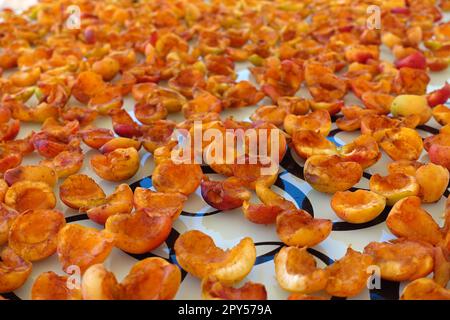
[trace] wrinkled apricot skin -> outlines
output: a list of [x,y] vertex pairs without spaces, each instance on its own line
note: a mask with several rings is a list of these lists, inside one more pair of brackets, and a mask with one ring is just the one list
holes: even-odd
[[417,182],[420,187],[419,195],[424,203],[430,203],[438,201],[442,196],[447,188],[449,184],[449,173],[447,169],[441,166],[432,163],[428,163],[418,168],[415,175]]
[[160,246],[167,238],[170,233],[172,226],[172,218],[169,216],[151,212],[146,209],[140,209],[130,214],[126,213],[118,214],[110,216],[106,221],[105,225],[105,229],[109,232],[114,235],[115,241],[115,246],[126,252],[130,253],[139,254],[148,252]]
[[365,248],[363,252],[372,256],[376,265],[380,268],[382,278],[391,281],[411,281],[426,276],[433,271],[434,261],[432,245],[422,242],[403,239],[397,239],[390,242],[379,243],[377,242],[370,242]]
[[40,165],[46,166],[50,168],[55,171],[58,178],[64,178],[69,176],[75,174],[80,171],[84,161],[84,156],[82,152],[78,151],[64,151],[59,153],[56,157],[50,160],[41,160]]
[[0,203],[0,245],[4,244],[8,241],[9,231],[14,221],[19,214],[19,212],[18,212],[12,208],[9,207],[3,203]]
[[56,205],[56,198],[50,186],[44,182],[40,182],[24,180],[17,182],[10,187],[6,193],[5,198],[5,204],[15,209],[20,212],[23,212],[29,209],[53,209]]
[[2,249],[0,256],[0,293],[5,293],[13,291],[21,287],[26,281],[30,275],[32,270],[32,264],[18,256],[10,247],[6,247]]
[[201,193],[203,198],[208,204],[214,208],[225,211],[226,210],[231,210],[242,206],[243,202],[250,199],[251,194],[248,190],[241,186],[238,180],[234,178],[229,178],[223,181],[213,181],[204,178],[201,183]]
[[69,224],[60,230],[57,239],[57,252],[59,261],[61,264],[64,271],[67,271],[67,268],[74,265],[80,268],[81,273],[83,273],[92,265],[103,262],[109,255],[113,247],[114,240],[112,235],[105,231],[99,231],[95,229],[86,227],[76,224]]
[[291,135],[298,129],[315,131],[319,133],[324,136],[327,136],[331,129],[331,120],[330,115],[327,111],[319,110],[313,112],[306,115],[296,116],[292,114],[287,115],[284,119],[284,123],[283,125],[286,132]]
[[94,170],[97,175],[106,180],[116,182],[126,180],[134,176],[139,169],[140,161],[138,152],[133,146],[128,148],[122,148],[116,149],[105,155],[96,155],[92,156],[90,161],[92,169]]
[[331,206],[338,217],[345,221],[352,223],[365,223],[371,221],[381,214],[385,207],[386,203],[386,199],[382,196],[370,191],[362,190],[357,190],[353,192],[348,191],[340,192],[336,192],[331,199]]
[[403,173],[394,173],[384,177],[378,174],[372,175],[369,182],[370,190],[386,198],[386,204],[392,206],[398,201],[406,197],[411,196],[415,196],[419,194],[420,187],[415,177],[407,175]]
[[68,177],[60,186],[60,198],[64,204],[73,209],[87,208],[102,204],[106,196],[105,194],[98,184],[91,178],[83,174],[76,174]]
[[417,169],[421,167],[424,164],[420,162],[412,160],[397,160],[399,161],[395,161],[388,164],[388,171],[390,175],[394,174],[395,173],[401,173],[412,176],[415,176]]
[[353,161],[358,163],[365,169],[373,165],[380,159],[381,155],[378,145],[375,139],[369,135],[361,135],[352,142],[338,149],[338,153],[344,160],[349,161]]
[[373,263],[373,258],[369,255],[360,253],[349,248],[348,247],[346,255],[342,258],[334,262],[332,265],[328,266],[326,270],[329,276],[328,282],[325,289],[328,294],[339,297],[352,297],[357,295],[366,287],[367,281],[370,275],[370,271],[368,269]]
[[180,286],[181,280],[181,272],[177,265],[172,264],[161,258],[155,257],[151,257],[140,261],[135,264],[120,285],[121,289],[121,299],[134,300],[170,300],[174,298]]
[[328,280],[327,272],[323,269],[317,268],[315,258],[306,251],[306,247],[301,248],[293,247],[283,247],[277,254],[274,259],[275,267],[275,272],[276,278],[281,287],[285,290],[292,292],[307,294],[313,293],[321,290],[325,288]]
[[214,276],[220,281],[226,284],[239,282],[251,271],[256,259],[256,250],[252,238],[244,238],[236,246],[229,250],[225,251],[215,246],[213,239],[207,235],[197,230],[191,230],[181,235],[175,242],[175,251],[178,262],[182,268],[194,276],[202,279],[208,276]]
[[195,164],[176,164],[170,160],[165,160],[158,164],[155,168],[152,175],[152,181],[156,191],[163,192],[181,193],[185,195],[188,195],[194,192],[200,185],[203,175],[202,171],[199,165]]
[[86,213],[91,220],[99,224],[105,224],[106,220],[111,216],[115,214],[124,213],[131,213],[133,206],[133,193],[130,187],[126,184],[122,184],[117,186],[113,193],[104,199],[104,203],[100,205],[89,208],[85,208],[87,209]]
[[388,155],[391,159],[396,160],[417,160],[420,156],[422,152],[423,148],[423,144],[422,139],[418,133],[413,129],[402,127],[404,128],[396,128],[383,130],[376,133],[375,136],[381,147]]
[[276,205],[254,204],[247,202],[249,201],[244,201],[242,209],[244,214],[245,218],[254,223],[259,224],[271,224],[275,223],[278,215],[283,212],[283,208]]
[[28,261],[35,261],[42,260],[52,255],[56,252],[57,240],[57,233],[66,225],[64,216],[61,212],[50,210],[28,210],[19,215],[14,221],[10,229],[8,242],[10,247],[21,257]]
[[10,186],[17,182],[26,180],[30,181],[43,182],[47,183],[52,188],[56,183],[58,178],[55,171],[53,169],[43,166],[27,165],[29,166],[21,166],[11,169],[7,170],[4,175],[4,179],[8,184]]
[[236,288],[229,286],[218,281],[213,277],[208,277],[204,279],[203,278],[201,287],[202,289],[202,298],[205,300],[267,300],[267,294],[265,286],[262,284],[250,282],[246,282],[242,287]]
[[330,141],[320,134],[316,132],[309,130],[298,130],[293,133],[292,138],[292,146],[297,155],[304,159],[308,159],[310,157],[314,155],[337,155],[337,149],[334,143]]
[[90,147],[96,149],[98,149],[106,143],[114,138],[114,135],[112,131],[108,129],[102,128],[89,128],[91,129],[86,128],[85,130],[80,131],[81,136],[84,143]]
[[80,290],[75,288],[69,290],[68,284],[69,278],[66,276],[61,276],[51,271],[42,273],[38,276],[33,284],[31,291],[31,300],[81,300],[82,296]]
[[304,176],[306,181],[315,189],[320,192],[331,193],[339,191],[345,191],[358,183],[362,176],[362,168],[359,163],[351,161],[346,161],[338,156],[334,155],[331,156],[317,155],[309,157],[307,160],[304,167]]
[[155,192],[149,189],[139,187],[134,190],[133,204],[136,210],[143,209],[149,210],[150,212],[168,216],[172,218],[173,221],[177,219],[181,213],[185,202],[186,202],[187,198],[186,196],[180,193],[169,193]]
[[411,196],[412,197],[407,197],[397,202],[392,208],[386,221],[387,226],[392,233],[398,237],[404,237],[408,239],[423,241],[435,245],[439,244],[442,240],[442,234],[440,233],[438,224],[435,222],[430,214],[420,207],[421,201],[419,197]]
[[329,235],[332,229],[332,221],[325,219],[316,219],[304,210],[299,209],[297,210],[284,212],[278,215],[276,219],[276,230],[278,235],[283,242],[284,243],[289,246],[297,246],[301,247],[305,246],[312,247],[325,240]]
[[434,136],[427,137],[424,141],[424,145],[429,157],[431,162],[444,167],[450,170],[450,134],[442,133]]
[[422,278],[414,281],[410,283],[404,288],[400,298],[402,300],[450,300],[450,290],[444,288],[435,282],[431,279],[426,278]]
[[72,89],[72,93],[76,99],[83,103],[88,103],[91,97],[93,97],[96,93],[101,91],[105,87],[105,83],[103,82],[102,77],[98,74],[94,72],[90,71],[85,71],[79,74]]
[[127,148],[134,147],[138,152],[141,146],[141,142],[138,141],[133,139],[121,137],[119,137],[110,140],[104,144],[99,148],[99,151],[104,154],[106,154],[120,148]]

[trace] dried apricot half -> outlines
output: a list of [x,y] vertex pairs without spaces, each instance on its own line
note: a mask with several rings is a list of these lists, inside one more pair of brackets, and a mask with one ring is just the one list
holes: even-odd
[[421,198],[414,196],[410,196],[398,201],[392,208],[387,218],[386,222],[387,226],[392,233],[398,237],[404,237],[408,239],[423,241],[436,245],[442,241],[442,235],[440,231],[439,226],[428,212],[421,208]]
[[371,274],[369,268],[373,263],[373,258],[369,255],[358,252],[350,248],[348,248],[345,256],[326,268],[327,273],[328,271],[329,279],[325,289],[328,294],[339,297],[352,297],[357,295],[366,287],[368,278]]
[[229,250],[225,251],[215,245],[214,240],[209,236],[197,230],[191,230],[181,235],[175,242],[175,251],[178,262],[182,268],[194,276],[202,279],[208,276],[215,276],[217,280],[226,283],[233,283],[241,281],[251,271],[256,259],[256,248],[251,238],[243,238],[236,246]]
[[242,206],[243,202],[250,199],[251,193],[247,189],[243,187],[238,179],[234,177],[230,177],[223,181],[211,181],[205,176],[201,183],[201,193],[203,198],[208,204],[214,208],[221,210],[231,210]]
[[176,164],[171,160],[164,160],[155,167],[152,176],[152,181],[156,191],[163,192],[181,193],[185,195],[188,195],[194,192],[200,184],[203,176],[201,168],[198,164]]
[[283,242],[284,243],[289,246],[297,246],[301,247],[306,246],[311,247],[316,245],[326,239],[332,230],[332,221],[325,219],[315,219],[307,212],[300,209],[283,212],[276,217],[276,230],[278,235]]
[[414,281],[410,283],[404,288],[400,298],[402,300],[450,300],[450,290],[447,289],[441,286],[431,279],[426,278],[422,278]]
[[110,233],[114,235],[115,241],[115,246],[126,252],[130,253],[139,254],[148,252],[160,246],[167,238],[172,228],[172,217],[166,215],[162,215],[156,212],[151,212],[146,209],[140,209],[130,214],[126,213],[113,215],[108,218],[105,225],[105,229]]
[[250,282],[252,281],[247,282],[242,286],[238,288],[228,285],[219,281],[213,277],[207,277],[202,280],[201,288],[202,292],[202,298],[205,300],[267,300],[267,294],[265,286],[262,284],[256,283]]
[[180,286],[181,280],[181,272],[178,266],[174,265],[159,257],[151,257],[140,261],[135,264],[120,285],[120,289],[121,299],[132,300],[170,300],[174,298]]
[[86,175],[82,174],[75,174],[68,177],[60,186],[60,197],[63,202],[68,206],[74,209],[87,208],[92,207],[103,204],[106,196],[104,192],[98,184],[91,178]]
[[68,283],[70,278],[66,276],[61,276],[51,271],[42,273],[38,276],[33,284],[31,291],[31,300],[82,300],[81,290],[74,287],[75,288],[69,288]]
[[100,224],[105,224],[106,220],[111,216],[115,214],[124,213],[131,213],[133,206],[133,193],[130,187],[126,184],[119,184],[115,189],[113,193],[104,199],[104,203],[88,208],[81,208],[88,211],[86,211],[88,216],[91,220]]
[[21,287],[26,281],[30,275],[32,270],[32,264],[22,258],[18,255],[9,247],[5,247],[1,252],[0,257],[0,293],[4,293],[13,291]]
[[61,212],[54,210],[35,209],[26,211],[19,215],[14,221],[10,229],[9,236],[9,246],[19,255],[26,260],[31,261],[36,261],[44,259],[52,255],[56,252],[57,240],[58,233],[66,224],[64,216]]
[[403,173],[394,173],[384,177],[378,174],[372,175],[369,182],[370,190],[380,195],[385,197],[388,205],[392,206],[398,201],[406,197],[418,195],[419,191],[419,185],[416,180],[415,177],[407,175]]
[[127,148],[118,148],[104,155],[101,154],[92,156],[90,161],[92,169],[94,170],[97,175],[106,180],[115,182],[129,179],[135,175],[139,168],[140,162],[138,151],[133,147],[129,147]]
[[23,212],[29,209],[53,209],[56,205],[56,198],[51,187],[47,183],[43,182],[25,180],[17,182],[10,187],[6,193],[5,198],[5,204],[15,209],[20,212]]
[[318,191],[328,193],[333,193],[339,191],[345,191],[358,183],[362,176],[363,170],[359,163],[352,161],[347,161],[336,155],[316,155],[308,158],[304,167],[304,175],[305,179],[312,187]]
[[180,193],[168,193],[156,192],[149,189],[139,187],[135,189],[134,194],[133,202],[136,210],[145,209],[149,211],[153,214],[167,215],[167,216],[171,217],[173,221],[177,219],[181,213],[185,202],[186,202],[187,198],[186,196]]
[[109,255],[113,247],[114,239],[112,235],[104,230],[100,231],[96,229],[87,227],[77,224],[69,224],[60,230],[57,239],[57,250],[58,258],[65,272],[71,266],[78,266],[82,274],[92,265],[103,262]]
[[311,254],[307,252],[307,247],[300,248],[296,247],[283,247],[277,254],[274,259],[276,279],[281,287],[287,291],[308,294],[319,291],[325,288],[328,280],[326,269],[318,269],[315,258]]
[[376,265],[380,268],[382,278],[391,281],[411,281],[426,276],[433,271],[434,261],[433,249],[431,245],[423,242],[404,239],[397,239],[390,242],[370,242],[365,248],[363,252],[372,256]]
[[58,176],[54,170],[48,167],[40,165],[22,165],[6,171],[4,175],[4,179],[8,184],[10,186],[19,181],[30,180],[28,181],[46,182],[51,188],[56,184]]
[[338,217],[345,221],[352,223],[365,223],[374,219],[382,213],[386,205],[386,198],[371,191],[361,190],[357,190],[353,192],[349,191],[340,192],[336,192],[331,199],[331,206]]

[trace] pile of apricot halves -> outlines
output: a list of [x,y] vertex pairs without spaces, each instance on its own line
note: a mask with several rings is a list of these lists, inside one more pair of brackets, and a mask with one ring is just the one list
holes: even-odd
[[[445,105],[450,95],[450,84],[428,94],[429,72],[445,71],[450,60],[450,22],[442,22],[442,11],[450,10],[450,1],[397,0],[373,1],[381,10],[380,27],[370,27],[366,1],[334,0],[277,1],[241,0],[171,0],[149,1],[115,0],[45,0],[19,14],[7,9],[0,12],[0,177],[0,295],[20,288],[30,277],[33,263],[57,254],[62,270],[68,273],[75,265],[82,274],[80,286],[68,286],[68,276],[46,271],[32,281],[31,299],[174,299],[181,282],[181,268],[201,281],[201,296],[206,299],[268,299],[264,284],[247,282],[235,287],[250,273],[257,257],[253,239],[245,236],[233,249],[222,250],[209,235],[193,229],[179,236],[174,247],[177,265],[157,257],[138,261],[121,282],[103,264],[114,247],[131,254],[146,254],[165,242],[187,199],[199,186],[204,200],[211,206],[222,211],[241,208],[244,217],[255,224],[276,224],[276,232],[285,246],[274,257],[274,274],[281,288],[292,293],[289,298],[299,300],[357,296],[366,286],[372,265],[379,267],[382,279],[408,283],[401,294],[401,299],[450,299],[450,290],[446,288],[450,278],[450,201],[444,211],[444,221],[437,221],[420,205],[439,201],[449,185],[450,153],[450,108]],[[229,129],[253,130],[278,134],[277,154],[281,160],[289,149],[304,160],[303,177],[316,191],[331,194],[331,207],[339,218],[351,224],[368,223],[388,208],[387,227],[397,239],[387,242],[370,242],[361,253],[348,247],[347,254],[325,268],[319,267],[308,249],[326,240],[332,229],[332,221],[313,216],[270,189],[278,175],[261,175],[264,164],[260,159],[251,164],[212,162],[210,168],[227,179],[218,181],[207,179],[199,164],[175,163],[171,157],[179,142],[171,137],[175,129],[191,131],[196,120],[202,123],[202,130],[215,129],[225,133]],[[132,191],[126,182],[139,170],[141,147],[153,155],[156,167],[152,173],[153,190],[141,188]],[[360,181],[364,170],[377,163],[383,152],[392,159],[385,175],[371,174],[368,190],[347,191]],[[63,213],[55,209],[58,199],[56,184],[62,203],[85,214],[102,228],[91,228],[67,222]],[[339,130],[361,132],[353,142],[338,147],[328,138],[334,120]],[[259,105],[248,121],[220,118],[223,110]],[[238,81],[235,65],[246,61],[254,82]],[[423,140],[417,131],[432,118],[442,126]],[[39,130],[17,138],[22,122],[41,123]],[[69,5],[80,7],[79,27],[70,27],[66,22],[73,17]],[[79,174],[90,146],[89,164],[97,178]],[[107,195],[95,180],[116,182],[114,193]],[[123,107],[124,97],[130,95],[134,101],[134,118]],[[43,160],[32,165],[22,165],[22,160],[36,152]],[[113,130],[95,125],[101,117],[111,119]],[[350,91],[360,100],[351,106],[343,100]],[[395,61],[381,59],[381,48],[390,50]],[[186,120],[178,123],[167,119],[180,111]],[[297,94],[302,86],[309,91],[308,97]],[[210,146],[205,142],[200,147],[203,151]],[[255,191],[259,202],[250,199]]]

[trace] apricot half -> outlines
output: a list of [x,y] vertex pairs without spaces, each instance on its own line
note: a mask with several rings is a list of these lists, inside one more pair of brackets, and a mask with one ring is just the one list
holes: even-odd
[[284,243],[289,246],[299,246],[301,247],[306,246],[311,247],[316,245],[326,239],[332,230],[332,221],[325,219],[316,219],[304,210],[298,209],[296,210],[287,211],[278,215],[276,219],[276,230],[278,235],[283,242]]
[[238,245],[229,250],[225,251],[215,245],[214,240],[209,236],[197,230],[191,230],[181,235],[175,242],[175,251],[178,262],[182,268],[194,276],[202,279],[208,276],[215,276],[217,280],[226,283],[233,283],[241,281],[251,271],[256,259],[256,248],[251,238],[243,238]]
[[295,151],[301,158],[306,159],[314,155],[337,155],[337,149],[335,144],[319,133],[309,130],[296,130],[292,135],[292,145]]
[[179,288],[181,281],[181,272],[177,265],[172,264],[161,258],[155,257],[151,257],[140,261],[135,264],[120,285],[121,289],[121,299],[132,300],[170,300],[174,298]]
[[5,180],[10,186],[19,181],[29,180],[30,181],[45,182],[52,188],[56,183],[58,178],[56,172],[52,169],[45,166],[39,165],[30,165],[22,166],[24,165],[11,169],[7,170],[4,175]]
[[386,205],[386,198],[373,192],[364,190],[357,190],[353,192],[349,191],[340,192],[336,192],[331,199],[331,206],[338,217],[345,221],[356,224],[369,222],[381,214]]
[[176,220],[179,216],[188,197],[180,193],[169,193],[155,192],[149,189],[139,187],[134,190],[134,196],[133,200],[136,210],[145,209],[149,211],[153,214],[158,215],[156,214],[166,215],[172,218],[172,220]]
[[105,225],[105,229],[109,232],[114,235],[115,241],[115,246],[126,252],[130,253],[139,254],[148,252],[160,246],[167,238],[170,233],[172,226],[172,217],[148,211],[147,209],[140,209],[130,214],[126,213],[113,215],[108,218]]
[[391,281],[411,281],[426,276],[433,271],[434,261],[433,263],[434,255],[432,246],[426,243],[422,242],[404,239],[397,239],[390,242],[370,242],[365,248],[363,252],[372,256],[376,265],[380,268],[382,278]]
[[21,287],[26,281],[30,275],[32,270],[32,264],[19,256],[9,247],[5,247],[1,252],[0,257],[0,293],[4,293],[13,291]]
[[60,186],[60,197],[63,202],[68,206],[74,209],[87,208],[92,207],[103,204],[104,200],[106,196],[100,186],[91,178],[86,175],[82,174],[75,174],[68,177]]
[[357,295],[366,287],[368,279],[370,275],[369,266],[373,265],[373,258],[369,255],[358,252],[350,248],[348,248],[345,256],[326,268],[329,278],[325,289],[328,294],[339,297],[352,297]]
[[115,300],[120,298],[120,287],[118,282],[114,274],[106,269],[103,264],[96,264],[91,266],[87,269],[83,275],[81,286],[81,291],[83,300]]
[[65,272],[71,266],[78,266],[83,274],[89,266],[99,263],[102,263],[109,255],[113,247],[114,240],[112,235],[108,232],[82,226],[78,224],[69,224],[60,230],[57,239],[57,248],[58,258]]
[[400,298],[402,300],[450,300],[450,290],[447,289],[441,286],[431,279],[426,278],[422,278],[414,281],[410,283],[404,288]]
[[242,206],[243,202],[250,199],[251,193],[245,188],[241,184],[238,179],[234,177],[230,177],[223,181],[212,181],[204,177],[201,183],[201,193],[203,198],[208,204],[214,208],[221,210],[231,210]]
[[38,276],[33,284],[31,291],[31,300],[82,300],[81,290],[77,288],[69,288],[68,283],[70,278],[66,276],[61,276],[51,271],[42,273]]
[[196,164],[176,164],[170,160],[164,160],[155,167],[152,176],[152,181],[156,191],[163,192],[181,193],[185,195],[188,195],[194,192],[200,184],[203,176],[203,174],[200,166]]
[[92,169],[94,170],[97,175],[106,180],[115,182],[129,179],[135,175],[139,168],[140,162],[138,151],[133,147],[129,147],[127,148],[118,148],[104,155],[96,155],[92,156],[90,161]]
[[51,187],[47,183],[43,182],[31,181],[26,180],[17,182],[10,187],[6,193],[5,198],[5,204],[15,209],[20,212],[23,212],[29,209],[53,209],[56,205],[56,198]]
[[14,220],[19,214],[16,210],[7,206],[3,203],[0,203],[0,245],[1,245],[5,244],[8,240],[9,231],[12,225]]
[[419,185],[416,180],[415,177],[407,175],[403,173],[394,173],[384,177],[378,174],[372,175],[369,182],[370,190],[386,198],[386,203],[391,206],[395,204],[398,201],[406,197],[418,195],[419,191]]
[[133,208],[133,193],[130,187],[126,184],[119,184],[115,189],[113,193],[104,199],[104,203],[100,204],[100,205],[88,208],[84,208],[89,218],[93,221],[100,224],[105,224],[106,220],[111,216],[115,214],[124,213],[130,213]]
[[79,150],[75,150],[71,151],[67,150],[62,152],[52,159],[48,159],[40,161],[40,165],[46,166],[55,171],[58,178],[64,178],[77,173],[81,168],[83,164],[84,158],[84,154]]
[[262,284],[250,282],[251,281],[247,282],[242,286],[238,288],[228,285],[217,280],[213,277],[208,277],[202,280],[201,288],[202,292],[202,298],[205,300],[267,300],[267,294],[265,286]]
[[317,110],[305,115],[297,116],[293,114],[288,114],[284,119],[283,125],[286,132],[291,135],[298,130],[309,130],[317,132],[324,136],[327,136],[331,129],[331,120],[329,112],[322,110]]
[[316,261],[312,255],[308,253],[306,247],[301,248],[293,247],[283,247],[277,254],[274,259],[276,279],[281,287],[285,290],[293,292],[308,294],[316,292],[324,289],[328,281],[327,272],[323,269],[317,268]]
[[439,226],[428,212],[421,208],[421,201],[419,197],[411,196],[398,201],[392,208],[387,218],[386,222],[387,226],[392,233],[398,237],[404,237],[408,239],[423,241],[436,245],[442,241],[442,235],[440,231]]
[[380,159],[381,155],[377,142],[372,136],[368,135],[361,135],[352,142],[339,148],[338,152],[341,157],[342,158],[347,161],[353,161],[359,163],[363,169],[367,168],[373,165]]
[[304,168],[304,175],[305,179],[312,187],[318,191],[328,193],[333,193],[339,191],[345,191],[358,183],[362,176],[363,170],[359,163],[352,161],[347,161],[336,155],[315,155],[307,159]]
[[52,255],[56,252],[57,240],[58,233],[66,224],[64,216],[61,212],[54,210],[42,210],[36,209],[26,211],[21,214],[14,220],[9,233],[9,246],[19,255],[26,260],[31,261],[36,261],[44,259]]
[[374,134],[375,140],[376,138],[382,149],[386,152],[388,156],[394,160],[417,160],[420,156],[422,152],[423,148],[423,144],[422,139],[416,130],[410,128],[403,127],[399,128],[396,128],[381,130]]

